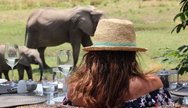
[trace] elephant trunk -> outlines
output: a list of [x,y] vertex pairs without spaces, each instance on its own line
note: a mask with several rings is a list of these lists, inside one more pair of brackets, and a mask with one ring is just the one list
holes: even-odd
[[40,72],[40,77],[39,81],[43,81],[42,80],[44,69],[43,63],[40,57],[38,59],[37,57],[35,61],[38,63]]
[[39,82],[40,81],[42,81],[43,74],[44,70],[43,65],[42,63],[39,63],[40,76]]

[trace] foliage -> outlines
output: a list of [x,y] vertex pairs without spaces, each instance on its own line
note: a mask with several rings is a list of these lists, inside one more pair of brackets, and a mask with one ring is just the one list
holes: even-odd
[[164,62],[173,63],[178,61],[178,65],[174,68],[179,71],[177,72],[182,75],[187,72],[188,72],[188,45],[184,45],[180,46],[177,50],[173,50],[168,48],[166,48],[164,54],[161,56],[163,57],[162,61]]
[[[188,45],[183,45],[181,46],[176,50],[167,49],[162,56],[166,58],[162,60],[164,61],[168,61],[169,63],[173,60],[170,58],[177,59],[179,60],[178,66],[177,64],[176,68],[178,71],[178,73],[182,75],[183,74],[187,72],[188,72]],[[181,4],[180,12],[174,17],[174,21],[176,21],[178,17],[180,19],[181,23],[174,27],[174,30],[173,28],[172,33],[175,29],[178,34],[181,30],[182,29],[184,30],[188,24],[188,0],[183,0],[179,3]]]
[[174,17],[174,21],[178,20],[176,19],[179,18],[181,23],[180,23],[176,26],[173,28],[172,33],[175,29],[178,34],[181,30],[182,28],[184,30],[188,24],[188,0],[183,0],[179,3],[181,4],[180,12]]

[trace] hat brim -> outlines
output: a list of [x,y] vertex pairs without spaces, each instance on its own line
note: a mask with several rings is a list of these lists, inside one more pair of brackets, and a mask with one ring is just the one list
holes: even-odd
[[135,52],[139,51],[137,52],[144,52],[148,50],[146,48],[142,48],[131,46],[126,46],[128,47],[124,46],[120,46],[108,47],[110,46],[106,47],[98,47],[91,46],[87,47],[84,47],[83,50],[86,51],[137,51]]

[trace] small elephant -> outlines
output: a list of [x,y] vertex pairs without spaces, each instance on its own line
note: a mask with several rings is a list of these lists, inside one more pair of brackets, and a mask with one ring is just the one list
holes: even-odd
[[68,9],[63,9],[65,10],[59,9],[41,9],[34,12],[30,15],[27,21],[25,39],[25,44],[27,47],[32,48],[38,49],[41,58],[43,63],[44,68],[46,69],[50,68],[46,63],[45,61],[44,54],[46,47],[51,46],[56,46],[67,42],[71,44],[73,51],[73,58],[74,62],[73,66],[75,67],[77,63],[80,51],[80,45],[81,43],[83,47],[89,46],[93,44],[91,39],[90,36],[93,36],[96,29],[98,23],[100,19],[103,14],[103,12],[99,10],[92,6],[87,6],[89,7],[79,7]]
[[[35,49],[31,49],[24,46],[21,46],[19,47],[20,59],[14,69],[16,68],[18,70],[19,80],[22,80],[24,76],[24,70],[26,70],[28,77],[28,79],[32,79],[33,81],[32,73],[32,69],[31,64],[40,64],[38,65],[42,68],[40,68],[40,72],[41,76],[40,77],[40,82],[42,79],[43,72],[43,68],[42,59],[41,61],[40,56],[37,50]],[[8,74],[9,70],[11,70],[10,66],[7,65],[5,59],[4,60],[4,55],[5,45],[0,45],[0,78],[2,78],[2,73],[3,73],[6,79],[9,80],[10,80]]]

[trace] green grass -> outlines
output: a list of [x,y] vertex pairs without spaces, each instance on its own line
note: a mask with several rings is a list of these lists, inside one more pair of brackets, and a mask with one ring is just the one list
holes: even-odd
[[[148,51],[146,53],[142,53],[143,57],[142,64],[144,71],[154,67],[159,67],[160,69],[164,68],[169,69],[174,67],[177,63],[171,64],[163,64],[157,59],[153,59],[155,58],[163,53],[163,51],[158,49],[169,47],[168,48],[175,49],[181,45],[187,44],[188,36],[187,37],[188,30],[181,31],[178,35],[175,32],[171,35],[171,31],[177,23],[173,22],[173,18],[179,10],[180,6],[178,0],[150,0],[141,2],[141,0],[81,0],[36,0],[38,1],[30,0],[14,0],[16,1],[8,0],[0,0],[0,44],[11,43],[16,43],[20,45],[24,45],[25,26],[28,17],[31,12],[37,9],[45,7],[66,8],[75,6],[79,5],[83,5],[94,4],[98,9],[103,10],[105,14],[104,14],[103,18],[114,18],[127,19],[131,20],[134,24],[135,29],[137,37],[137,45],[139,46],[148,48]],[[45,53],[47,62],[51,67],[56,66],[55,55],[58,49],[71,49],[71,46],[68,44],[63,44],[56,47],[48,47]],[[36,65],[32,65],[34,72],[34,79],[38,80],[39,75],[39,71],[37,70],[38,66]],[[81,53],[79,59],[79,63],[84,53],[81,49]],[[26,74],[25,76],[26,80],[27,78]],[[185,78],[186,75],[181,78]]]

